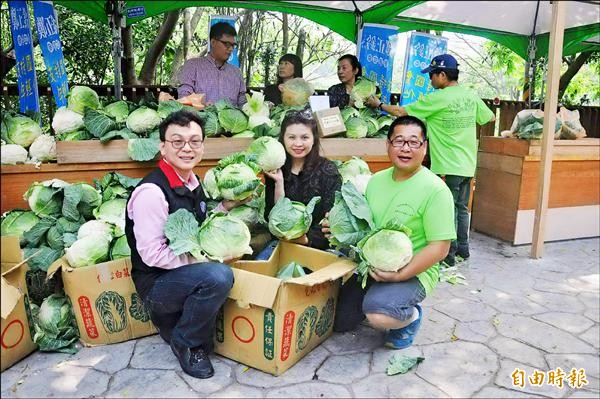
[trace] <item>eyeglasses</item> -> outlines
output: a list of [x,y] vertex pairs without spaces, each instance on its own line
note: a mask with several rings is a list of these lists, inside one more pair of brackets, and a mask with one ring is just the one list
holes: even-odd
[[393,148],[403,148],[406,143],[410,149],[419,149],[424,143],[424,141],[414,140],[416,139],[405,140],[401,139],[397,139],[392,141],[391,140],[389,141]]
[[193,149],[197,149],[201,148],[203,144],[203,140],[199,139],[193,139],[191,140],[165,140],[163,141],[168,142],[176,149],[182,149],[186,146],[185,145],[189,143],[190,147]]
[[231,49],[237,47],[237,43],[233,42],[233,43],[231,42],[218,39],[214,39],[216,40],[223,44],[227,49]]

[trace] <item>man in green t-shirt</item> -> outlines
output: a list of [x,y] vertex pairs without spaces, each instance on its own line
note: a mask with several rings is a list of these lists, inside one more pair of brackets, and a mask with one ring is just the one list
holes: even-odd
[[459,65],[451,54],[443,54],[433,58],[430,65],[420,72],[428,73],[433,87],[437,90],[406,106],[386,105],[374,97],[366,103],[373,107],[377,107],[395,116],[410,115],[426,121],[429,134],[431,166],[431,171],[443,178],[452,192],[455,206],[457,240],[453,241],[445,262],[450,266],[455,265],[455,255],[467,260],[470,255],[468,238],[469,224],[468,206],[471,180],[475,174],[477,155],[476,124],[484,124],[495,120],[494,114],[472,90],[458,85]]
[[[406,116],[395,119],[389,128],[387,146],[388,157],[394,166],[373,175],[368,184],[365,195],[373,216],[375,227],[381,227],[391,220],[402,223],[412,230],[410,237],[413,247],[413,257],[409,263],[397,272],[388,272],[372,269],[366,291],[362,289],[356,274],[342,286],[338,300],[334,327],[334,331],[347,331],[356,327],[365,316],[373,327],[388,330],[385,345],[397,349],[405,348],[411,345],[422,320],[422,310],[419,304],[436,286],[439,278],[438,262],[444,259],[449,249],[451,240],[456,238],[454,223],[454,209],[452,195],[442,180],[421,164],[427,149],[427,134],[425,124],[416,117]],[[322,230],[328,235],[328,226]]]

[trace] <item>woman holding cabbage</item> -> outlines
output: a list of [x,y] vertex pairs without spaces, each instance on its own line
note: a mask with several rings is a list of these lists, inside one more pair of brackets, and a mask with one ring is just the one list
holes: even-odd
[[357,57],[351,54],[346,54],[338,59],[337,75],[341,83],[332,86],[328,89],[327,94],[329,97],[330,107],[336,107],[343,108],[350,105],[350,94],[358,78],[362,76],[362,67]]
[[286,159],[282,168],[272,171],[265,171],[265,199],[266,203],[265,216],[274,217],[271,211],[279,200],[284,197],[308,205],[314,197],[320,197],[313,211],[311,224],[306,233],[292,242],[324,250],[330,246],[321,229],[319,223],[333,205],[335,192],[340,189],[342,180],[337,168],[333,162],[319,155],[319,138],[315,120],[310,116],[301,112],[289,112],[283,120],[279,140],[284,146],[286,153]]
[[265,100],[271,102],[275,105],[282,104],[282,96],[281,85],[286,82],[294,78],[303,78],[302,62],[300,58],[294,54],[285,54],[279,59],[278,66],[277,82],[274,84],[266,86],[264,92]]

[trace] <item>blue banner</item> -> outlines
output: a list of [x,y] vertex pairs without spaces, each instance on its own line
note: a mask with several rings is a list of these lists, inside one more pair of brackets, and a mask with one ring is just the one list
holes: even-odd
[[438,36],[421,33],[417,32],[413,32],[409,39],[405,59],[401,100],[400,105],[406,105],[418,100],[429,93],[435,90],[432,86],[428,75],[421,73],[421,70],[427,67],[430,63],[433,57],[442,54],[447,53],[447,45],[448,39]]
[[[231,25],[235,30],[236,17],[232,16],[220,15],[211,15],[210,18],[208,30],[210,35],[210,28],[215,24],[219,22],[225,22]],[[236,46],[232,52],[227,62],[238,67],[239,67],[238,51]],[[208,45],[208,51],[210,51],[210,39]]]
[[381,98],[383,102],[389,103],[391,91],[393,63],[397,42],[397,28],[392,26],[365,23],[359,34],[358,58],[363,70],[363,76],[371,80],[376,81],[381,91]]
[[32,40],[29,15],[26,1],[8,1],[10,13],[10,25],[15,51],[17,79],[19,98],[20,112],[32,111],[36,113],[40,111],[37,81],[34,62]]
[[64,60],[61,42],[59,34],[57,17],[51,1],[33,1],[33,7],[34,19],[38,35],[39,43],[41,49],[49,80],[57,107],[67,106],[68,80]]

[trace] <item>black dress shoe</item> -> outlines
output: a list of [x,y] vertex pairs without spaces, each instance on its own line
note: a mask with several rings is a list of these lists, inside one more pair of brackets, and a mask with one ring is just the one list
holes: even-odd
[[214,369],[207,354],[205,352],[201,347],[193,348],[178,348],[172,341],[170,345],[173,352],[177,357],[182,368],[186,373],[194,377],[204,379],[212,377],[214,374]]

